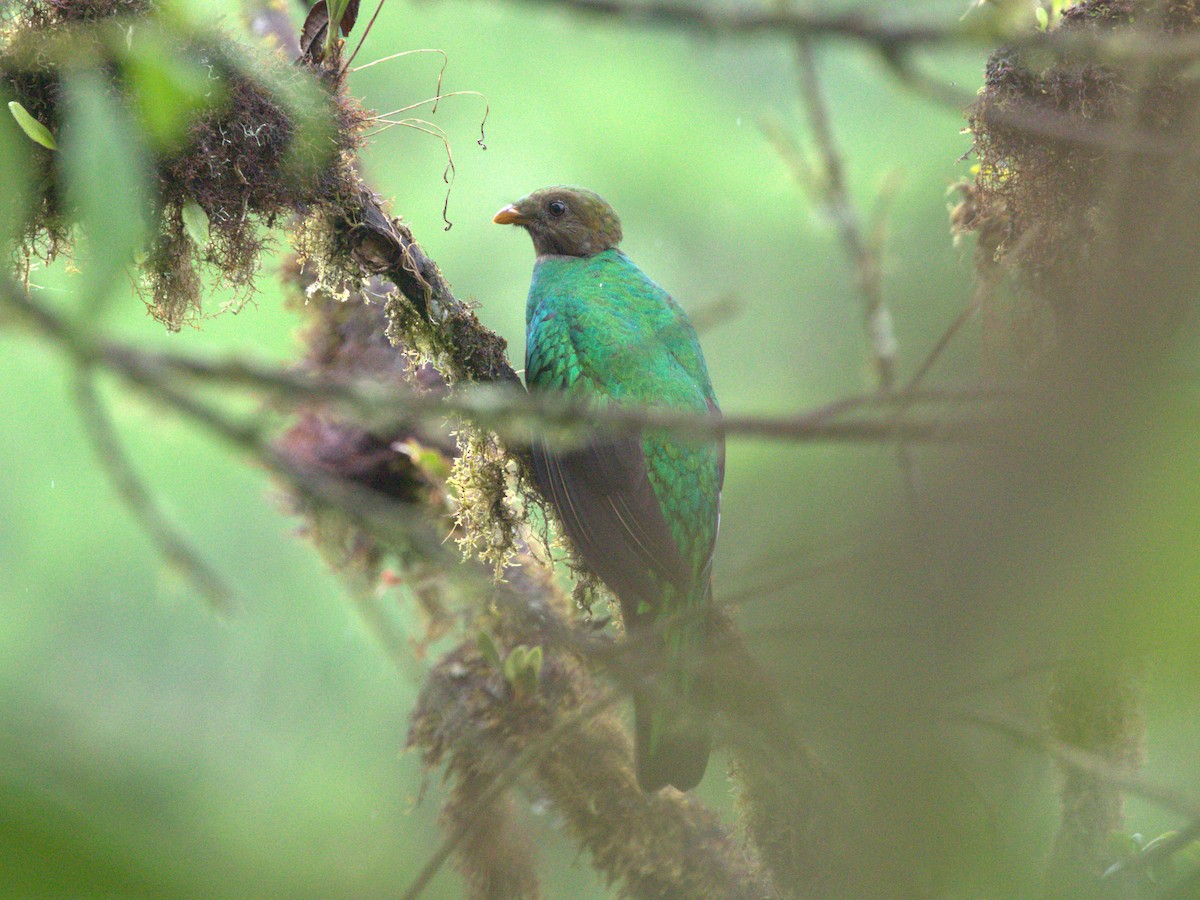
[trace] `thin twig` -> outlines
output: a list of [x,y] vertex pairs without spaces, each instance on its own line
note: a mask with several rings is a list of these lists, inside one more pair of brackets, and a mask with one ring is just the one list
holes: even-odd
[[[821,162],[819,175],[814,175],[810,166],[804,180],[815,199],[830,211],[853,270],[862,304],[863,325],[879,391],[886,394],[893,389],[897,372],[899,348],[892,317],[884,297],[882,281],[882,256],[888,204],[892,191],[882,192],[877,200],[869,235],[864,229],[861,216],[846,185],[844,160],[834,134],[828,107],[810,37],[800,36],[795,42],[800,89],[817,152]],[[917,492],[912,454],[902,440],[896,447],[896,455],[907,496],[915,503]]]
[[406,632],[393,620],[378,593],[378,584],[375,579],[367,578],[356,572],[339,568],[338,573],[345,585],[346,591],[368,632],[378,643],[382,651],[397,671],[420,682],[425,674],[424,667],[420,665]]
[[960,331],[979,311],[979,303],[976,297],[964,307],[944,331],[913,374],[905,384],[903,393],[908,394],[915,392],[941,356],[949,346]]
[[[365,42],[381,10],[385,0],[380,0],[375,10],[367,24],[363,30],[360,38],[354,50],[351,54],[345,65],[339,74],[339,78],[343,77],[351,68],[352,63]],[[439,74],[439,88],[441,81],[441,77]]]
[[845,177],[845,164],[834,134],[811,43],[807,36],[796,39],[796,53],[800,87],[817,154],[820,159],[819,177],[814,180],[820,192],[813,199],[828,208],[854,270],[863,308],[863,321],[871,351],[879,388],[883,392],[889,391],[894,384],[898,348],[891,317],[883,296],[881,278],[880,247],[865,237],[859,212],[850,196]]

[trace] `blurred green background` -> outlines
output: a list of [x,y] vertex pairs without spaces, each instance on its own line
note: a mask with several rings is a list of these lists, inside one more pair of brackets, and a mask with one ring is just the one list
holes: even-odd
[[[400,674],[374,645],[344,595],[283,511],[267,475],[203,433],[118,388],[106,394],[130,452],[171,518],[241,594],[241,614],[222,624],[161,560],[115,497],[84,440],[71,400],[69,371],[53,348],[5,330],[0,338],[0,818],[0,891],[8,895],[386,896],[402,890],[438,844],[439,778],[402,750],[422,664]],[[768,37],[710,38],[574,15],[539,3],[388,1],[357,63],[411,48],[440,48],[449,58],[443,91],[476,90],[487,96],[486,152],[475,145],[483,103],[473,95],[445,98],[432,119],[450,135],[457,172],[442,230],[444,148],[424,133],[395,127],[374,138],[364,155],[367,176],[403,216],[460,295],[478,300],[482,321],[506,336],[519,366],[532,252],[525,235],[490,224],[493,212],[528,191],[554,182],[587,185],[610,200],[624,219],[626,251],[693,312],[731,296],[738,311],[701,335],[718,395],[730,413],[781,413],[809,408],[871,387],[853,275],[831,223],[799,188],[760,128],[776,121],[807,143],[790,43]],[[883,276],[908,374],[971,295],[970,252],[951,246],[945,190],[968,171],[963,115],[899,89],[869,52],[834,43],[819,58],[855,198],[868,209],[883,184],[898,174]],[[732,595],[773,579],[799,585],[804,566],[856,537],[873,511],[903,497],[893,450],[774,444],[738,439],[730,442],[717,576],[718,594]],[[104,325],[140,345],[278,361],[295,357],[297,317],[284,308],[268,266],[255,299],[239,312],[216,314],[227,297],[211,294],[201,326],[167,336],[133,296],[112,305]],[[431,96],[441,59],[429,53],[383,63],[353,75],[350,90],[381,112]],[[528,820],[545,852],[547,896],[602,897],[609,893],[558,830],[553,811],[532,803]],[[1033,756],[1015,765],[1023,803],[1043,809],[1044,831],[1027,836],[1034,859],[1053,831],[1054,776],[1049,764]],[[971,92],[982,75],[982,53],[925,60],[942,77]],[[61,266],[32,275],[38,294],[68,306],[80,279]],[[938,368],[937,378],[961,385],[974,374],[970,333]],[[1195,725],[1175,711],[1157,732],[1167,747],[1194,747]],[[719,806],[730,807],[719,758],[700,793]],[[1156,811],[1135,804],[1132,825],[1156,833],[1168,825]],[[1194,748],[1186,758],[1166,752],[1171,777],[1197,776]],[[457,897],[458,877],[446,866],[426,896]],[[957,19],[963,3],[930,3],[913,10]],[[772,620],[751,605],[744,615],[749,633]],[[241,30],[238,5],[219,3],[232,30]]]

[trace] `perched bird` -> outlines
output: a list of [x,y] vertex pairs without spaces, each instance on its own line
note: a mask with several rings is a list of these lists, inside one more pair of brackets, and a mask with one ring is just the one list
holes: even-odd
[[[701,781],[711,748],[710,712],[712,683],[703,666],[711,603],[711,574],[724,470],[723,439],[680,437],[661,429],[647,428],[633,434],[595,436],[583,446],[560,450],[535,437],[533,451],[535,481],[586,563],[618,597],[628,636],[651,654],[653,675],[634,686],[636,762],[639,785],[648,792],[669,784],[686,791]],[[596,193],[575,187],[559,186],[536,191],[497,212],[493,222],[522,226],[531,236],[537,256],[527,303],[526,383],[530,391],[559,391],[599,406],[666,407],[700,413],[718,413],[718,406],[694,328],[679,305],[620,250],[621,226],[614,209]]]

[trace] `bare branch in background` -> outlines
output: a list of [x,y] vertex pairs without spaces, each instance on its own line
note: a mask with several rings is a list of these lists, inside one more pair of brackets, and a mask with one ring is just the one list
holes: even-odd
[[894,385],[897,365],[898,345],[891,316],[884,298],[882,284],[882,243],[885,215],[881,208],[873,227],[868,231],[850,194],[845,177],[845,162],[834,135],[812,45],[808,37],[796,40],[796,55],[801,93],[818,159],[816,166],[804,164],[802,152],[781,134],[770,134],[787,161],[792,165],[802,186],[807,185],[813,201],[826,209],[837,230],[847,256],[854,269],[856,284],[863,304],[863,322],[879,390],[887,393]]
[[651,25],[716,34],[764,34],[775,33],[798,38],[841,38],[859,41],[881,49],[958,42],[987,45],[996,37],[985,29],[964,24],[889,22],[885,18],[853,11],[831,12],[813,8],[776,4],[764,7],[677,2],[672,0],[526,0],[520,1],[528,5],[546,5],[585,14],[626,19],[631,24]]

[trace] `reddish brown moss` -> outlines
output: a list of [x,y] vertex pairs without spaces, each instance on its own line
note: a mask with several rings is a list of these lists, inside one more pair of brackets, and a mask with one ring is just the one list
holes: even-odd
[[[221,102],[197,114],[181,146],[171,149],[150,147],[153,189],[160,215],[143,274],[146,299],[153,313],[172,330],[199,314],[202,267],[216,281],[249,292],[270,238],[267,229],[290,217],[320,215],[337,218],[343,208],[353,205],[362,187],[353,166],[368,113],[340,85],[276,56],[266,58],[222,33],[194,34],[174,31],[170,20],[155,21],[155,5],[144,2],[29,0],[10,11],[0,43],[0,86],[54,133],[60,125],[63,73],[58,60],[67,39],[110,77],[118,96],[126,89],[111,18],[142,16],[150,27],[174,42],[171,53],[208,73],[212,94]],[[70,210],[62,210],[54,154],[39,154],[45,193],[27,228],[24,251],[50,258],[67,244]],[[209,219],[209,241],[201,247],[183,235],[179,213],[187,203],[198,203]],[[304,110],[288,97],[303,93],[328,99],[328,111]],[[322,133],[313,135],[315,119],[326,117]]]

